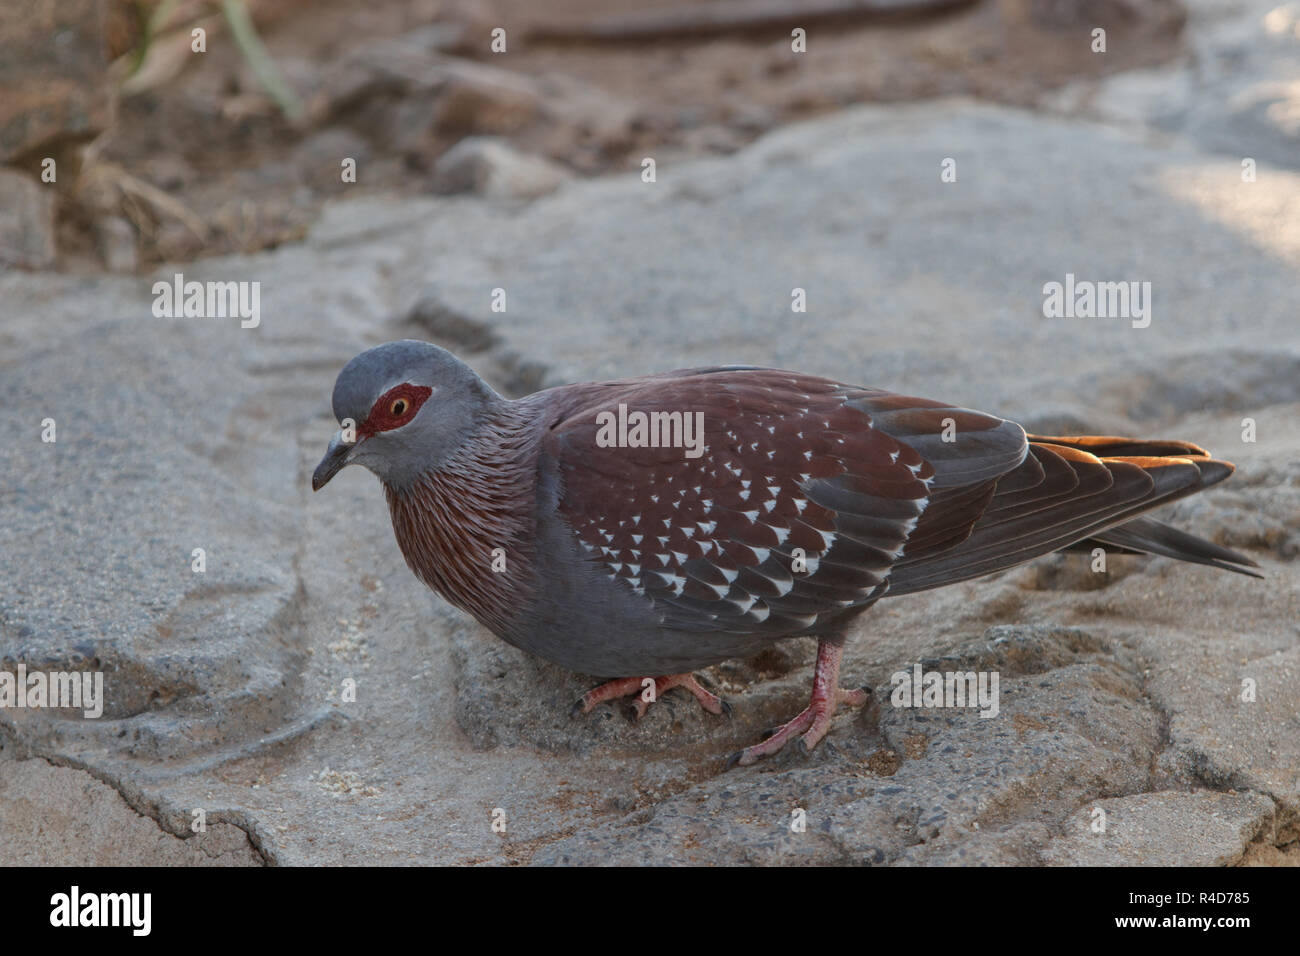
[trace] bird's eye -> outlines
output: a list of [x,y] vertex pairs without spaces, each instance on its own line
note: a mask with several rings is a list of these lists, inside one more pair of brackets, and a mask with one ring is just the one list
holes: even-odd
[[385,392],[375,399],[365,424],[372,434],[405,426],[414,417],[433,390],[432,387],[403,383]]

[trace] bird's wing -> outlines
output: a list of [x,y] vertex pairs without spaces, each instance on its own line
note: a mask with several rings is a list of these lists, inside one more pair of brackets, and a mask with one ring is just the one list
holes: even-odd
[[[586,555],[623,586],[649,599],[665,626],[691,630],[781,635],[820,632],[851,608],[866,606],[884,593],[890,572],[935,493],[949,493],[942,520],[926,530],[933,539],[964,540],[987,503],[980,490],[1024,461],[1027,443],[1019,426],[981,413],[779,370],[724,368],[687,371],[603,385],[574,387],[543,439],[543,452],[556,460],[564,485],[559,508]],[[621,415],[631,425],[636,413],[678,413],[703,420],[702,452],[691,458],[683,447],[602,447],[602,424]]]

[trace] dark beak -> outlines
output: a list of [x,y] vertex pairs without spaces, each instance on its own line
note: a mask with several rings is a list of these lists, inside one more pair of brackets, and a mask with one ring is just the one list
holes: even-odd
[[355,443],[344,443],[341,430],[333,436],[328,446],[327,451],[315,470],[312,477],[312,491],[318,491],[328,483],[334,475],[350,462],[350,456],[356,447]]

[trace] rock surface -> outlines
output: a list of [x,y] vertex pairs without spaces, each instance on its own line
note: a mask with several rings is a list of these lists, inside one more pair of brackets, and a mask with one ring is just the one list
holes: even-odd
[[[0,573],[0,667],[103,670],[109,706],[100,720],[0,709],[1,775],[21,769],[0,799],[0,847],[11,838],[13,790],[99,780],[168,835],[189,839],[193,810],[244,832],[248,846],[220,852],[277,863],[1229,863],[1294,843],[1300,833],[1300,706],[1295,695],[1300,613],[1300,336],[1293,313],[1300,239],[1300,176],[1273,166],[1247,186],[1233,158],[1087,123],[953,101],[898,108],[863,108],[779,130],[731,158],[660,166],[655,184],[638,172],[565,186],[521,209],[464,198],[339,201],[300,245],[185,267],[185,279],[261,280],[261,321],[155,318],[150,287],[176,270],[134,280],[0,274]],[[351,468],[313,497],[307,479],[333,429],[328,398],[338,368],[361,348],[402,335],[430,338],[460,352],[500,389],[515,395],[542,384],[722,362],[783,366],[920,393],[1038,424],[1192,438],[1239,464],[1228,485],[1164,511],[1185,529],[1249,551],[1268,575],[1262,582],[1160,559],[1111,556],[1105,573],[1090,572],[1086,556],[1057,556],[987,579],[880,604],[862,619],[845,655],[845,678],[874,687],[874,705],[842,716],[817,752],[723,773],[723,758],[805,703],[812,648],[797,643],[704,673],[734,704],[731,720],[712,719],[674,691],[634,725],[612,704],[572,721],[567,706],[593,682],[513,651],[421,587],[401,562],[376,480]],[[1044,318],[1043,284],[1066,277],[1152,282],[1153,320]],[[999,673],[1000,712],[893,707],[890,677],[913,668]],[[122,832],[121,859],[170,858],[172,843]],[[1092,840],[1087,825],[1097,805],[1111,818],[1104,840]],[[122,813],[84,799],[68,813]],[[806,289],[808,312],[791,312],[792,289]],[[957,182],[939,181],[944,158],[956,158]],[[44,418],[57,420],[57,442],[41,442]],[[492,289],[506,290],[506,312],[491,311]]]
[[569,175],[564,169],[546,159],[519,153],[504,142],[491,137],[471,136],[461,140],[439,159],[432,184],[435,192],[448,193],[470,192],[491,198],[506,199],[532,199],[554,192]]
[[115,85],[108,75],[104,0],[37,0],[31,3],[5,5],[0,14],[0,84],[0,164],[31,155],[33,151],[53,148],[67,141],[82,141],[100,132],[112,121]]
[[54,208],[55,202],[52,187],[44,186],[34,178],[12,169],[0,168],[0,266],[30,269],[46,269],[52,267],[56,260]]
[[1191,16],[1186,33],[1191,45],[1184,62],[1079,82],[1046,98],[1074,114],[1080,111],[1112,121],[1130,123],[1188,137],[1210,151],[1294,169],[1300,167],[1300,3],[1269,0],[1245,0],[1227,4],[1213,0],[1184,0]]
[[0,865],[47,865],[53,861],[99,866],[258,866],[266,864],[238,826],[222,822],[184,839],[162,831],[155,821],[132,810],[116,790],[83,772],[49,764],[39,760],[16,761],[0,756],[0,802],[5,812],[3,831],[5,838]]
[[[1079,865],[1171,866],[1182,865],[1221,866],[1237,864],[1243,856],[1243,845],[1264,836],[1271,838],[1273,803],[1256,793],[1184,792],[1169,791],[1096,801],[1096,806],[1078,812],[1067,824],[1064,833],[1051,842],[1043,855],[1045,862]],[[1197,836],[1192,846],[1187,846],[1189,832]]]

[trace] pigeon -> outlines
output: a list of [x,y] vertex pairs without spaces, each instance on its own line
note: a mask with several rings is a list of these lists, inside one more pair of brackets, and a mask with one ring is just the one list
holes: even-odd
[[778,641],[814,637],[818,643],[810,703],[802,712],[729,762],[750,765],[796,739],[809,751],[826,736],[837,707],[865,704],[869,689],[842,689],[838,671],[849,626],[877,601],[993,574],[1055,551],[1076,549],[1160,555],[1258,577],[1249,558],[1144,516],[1144,512],[1222,482],[1235,468],[1191,442],[1098,436],[1037,436],[1006,418],[945,403],[778,369],[739,365],[689,369],[603,382],[562,385],[513,400],[501,397],[455,355],[433,344],[406,339],[373,347],[346,363],[332,391],[333,412],[340,424],[311,480],[317,491],[345,466],[359,463],[380,478],[398,546],[415,576],[507,643],[573,671],[608,680],[577,701],[582,714],[603,702],[637,694],[637,715],[666,692],[679,687],[716,715],[729,709],[693,672],[729,659],[752,657]]

